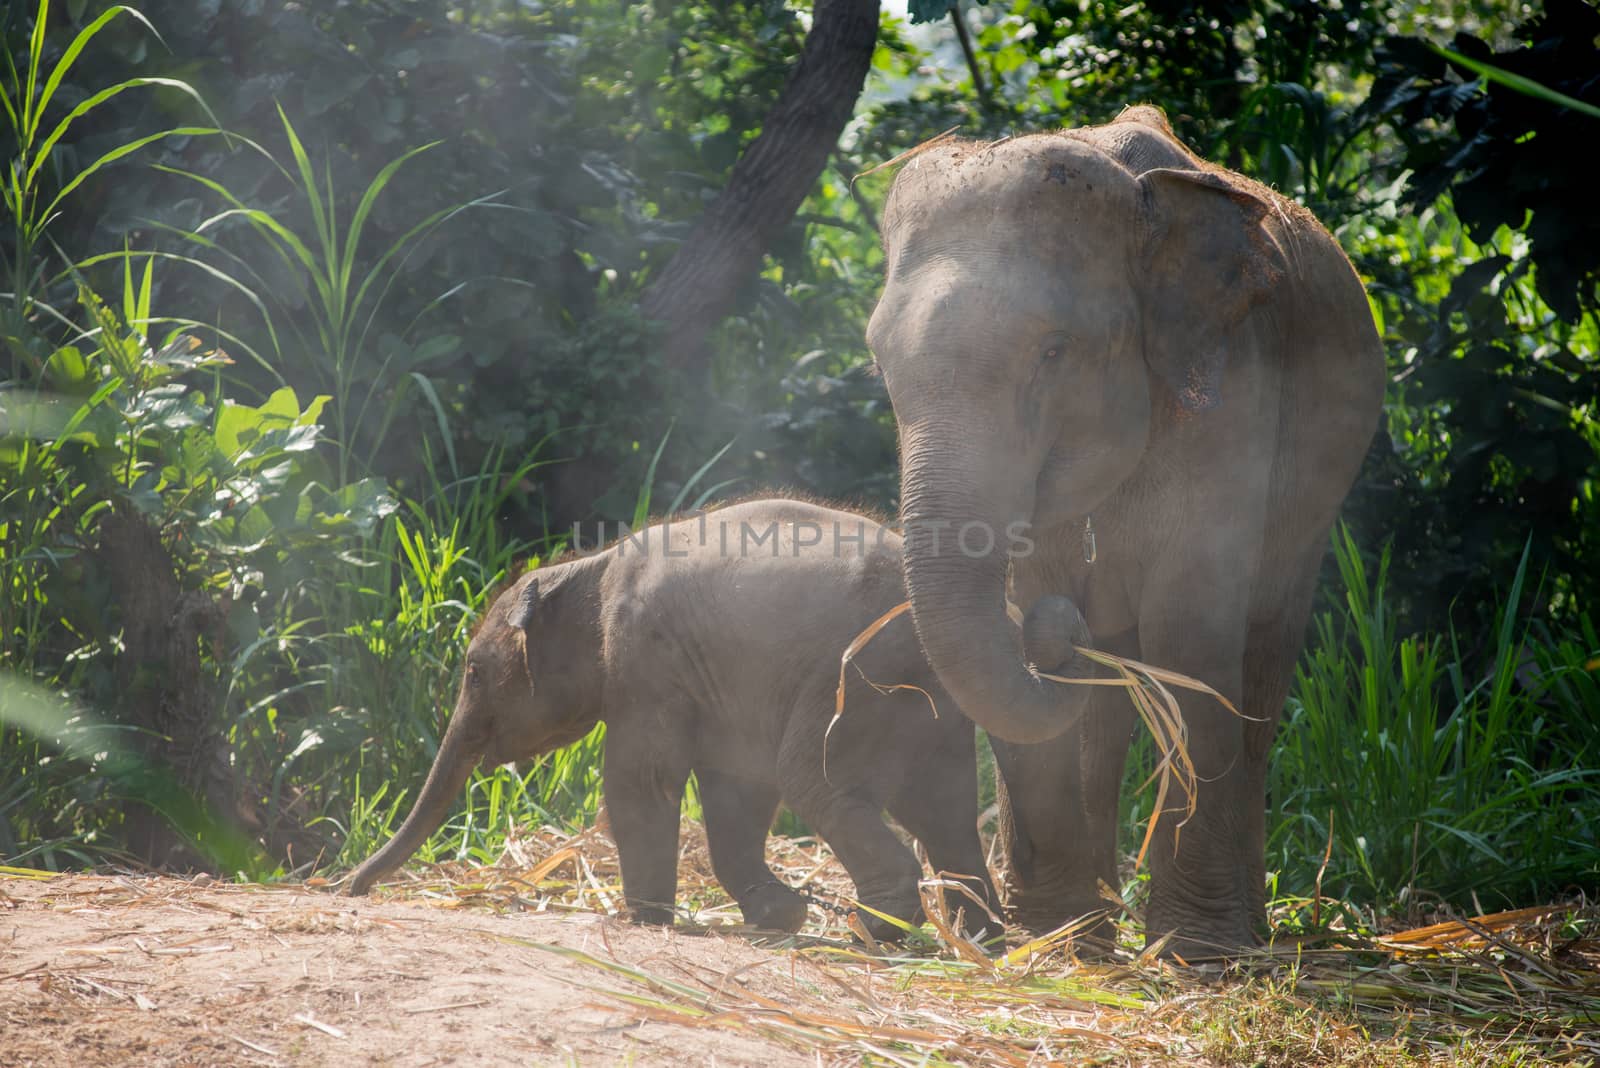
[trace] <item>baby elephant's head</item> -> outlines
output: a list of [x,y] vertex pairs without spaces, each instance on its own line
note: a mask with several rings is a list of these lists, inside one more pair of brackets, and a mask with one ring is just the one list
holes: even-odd
[[598,693],[585,691],[585,681],[596,678],[596,672],[583,670],[583,656],[595,663],[600,650],[583,647],[581,616],[586,599],[573,590],[563,567],[526,573],[492,603],[470,643],[455,708],[426,781],[406,821],[387,844],[359,867],[351,880],[350,894],[363,894],[376,881],[404,862],[442,823],[473,769],[481,764],[488,767],[535,757],[583,737],[598,720]]
[[594,694],[574,693],[574,677],[592,675],[578,670],[572,654],[598,659],[599,649],[572,650],[571,636],[579,629],[576,614],[581,608],[559,568],[532,571],[521,577],[492,603],[469,645],[451,729],[459,722],[478,743],[482,763],[489,767],[532,758],[581,738],[596,723]]

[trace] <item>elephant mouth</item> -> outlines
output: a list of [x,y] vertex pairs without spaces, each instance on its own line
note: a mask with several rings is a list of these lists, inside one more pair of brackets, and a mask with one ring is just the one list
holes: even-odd
[[594,729],[595,723],[567,724],[545,730],[528,741],[510,745],[490,745],[479,762],[482,769],[489,770],[522,761],[533,760],[581,741]]

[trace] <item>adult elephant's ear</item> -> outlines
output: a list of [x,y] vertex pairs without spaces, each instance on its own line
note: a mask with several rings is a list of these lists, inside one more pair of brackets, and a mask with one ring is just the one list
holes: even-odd
[[1222,403],[1228,354],[1241,342],[1236,336],[1251,309],[1269,298],[1285,272],[1284,256],[1263,223],[1279,209],[1262,195],[1236,184],[1220,173],[1158,168],[1139,175],[1144,216],[1141,229],[1140,286],[1144,312],[1145,352],[1150,369],[1169,386],[1184,411],[1203,412]]

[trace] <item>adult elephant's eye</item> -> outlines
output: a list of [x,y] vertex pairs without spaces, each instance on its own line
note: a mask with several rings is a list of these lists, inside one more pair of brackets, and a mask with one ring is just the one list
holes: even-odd
[[1067,338],[1063,335],[1057,334],[1047,338],[1041,347],[1040,359],[1042,363],[1053,362],[1060,359],[1065,353],[1067,349]]

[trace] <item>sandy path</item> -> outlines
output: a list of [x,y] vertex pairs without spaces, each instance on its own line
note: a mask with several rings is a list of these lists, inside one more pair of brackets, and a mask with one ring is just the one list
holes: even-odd
[[319,1064],[752,1065],[817,1065],[820,1055],[763,1036],[680,1022],[615,995],[649,995],[646,988],[591,962],[574,961],[538,945],[584,951],[603,961],[640,965],[657,975],[732,982],[775,999],[817,989],[808,961],[731,938],[641,929],[593,914],[489,913],[403,902],[355,900],[302,890],[218,885],[199,887],[174,879],[73,875],[43,881],[0,877],[0,1062],[7,1066]]

